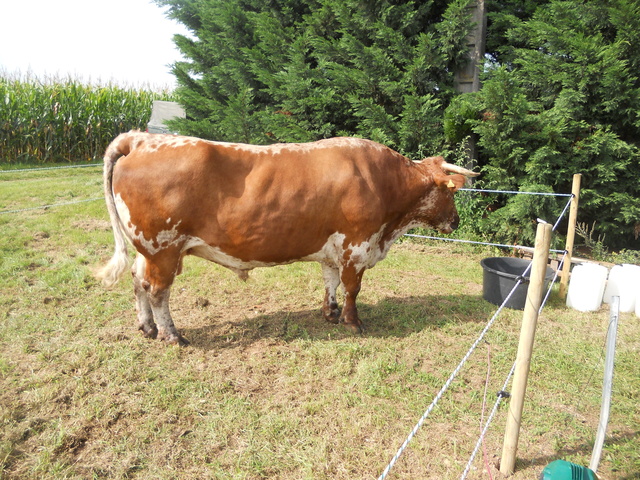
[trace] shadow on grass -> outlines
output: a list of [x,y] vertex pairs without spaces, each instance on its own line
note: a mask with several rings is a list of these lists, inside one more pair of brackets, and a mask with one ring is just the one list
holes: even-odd
[[[495,307],[476,295],[425,295],[427,296],[389,297],[375,304],[358,303],[359,315],[363,320],[365,330],[364,337],[385,338],[396,337],[401,338],[424,330],[439,329],[447,325],[465,323],[485,323],[495,311]],[[292,311],[283,311],[259,315],[241,321],[231,322],[220,320],[212,320],[212,324],[196,328],[180,328],[182,334],[190,341],[193,348],[208,350],[235,347],[245,347],[262,340],[294,341],[298,339],[323,341],[355,337],[344,326],[327,323],[323,318],[319,307],[315,309]]]

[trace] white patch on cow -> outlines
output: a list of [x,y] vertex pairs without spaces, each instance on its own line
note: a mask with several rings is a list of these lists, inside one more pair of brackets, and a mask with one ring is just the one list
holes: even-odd
[[138,278],[143,279],[146,268],[146,260],[144,256],[140,254],[137,254],[136,257],[132,270],[133,270],[133,272]]
[[148,154],[152,154],[157,152],[158,151],[160,146],[160,142],[159,142],[149,141],[151,142],[146,142],[137,150],[139,150],[144,153]]
[[329,302],[336,303],[336,289],[340,283],[339,270],[336,268],[323,263],[322,266],[322,271],[323,279],[329,295]]
[[309,261],[316,261],[322,263],[327,263],[334,266],[338,266],[344,254],[344,249],[343,247],[346,236],[338,232],[334,232],[327,240],[318,252],[305,257],[300,260]]
[[164,134],[151,134],[139,132],[131,132],[130,135],[135,135],[135,142],[131,148],[146,154],[154,154],[162,147],[179,148],[188,146],[193,147],[200,143],[204,143],[221,147],[234,149],[251,154],[261,154],[275,156],[287,152],[298,154],[309,154],[318,150],[334,148],[352,147],[357,150],[365,147],[383,152],[388,148],[378,143],[363,139],[350,137],[341,137],[325,139],[313,142],[303,143],[282,143],[267,145],[257,145],[212,141],[193,137]]
[[423,197],[420,203],[421,203],[421,208],[424,209],[431,209],[435,207],[439,194],[435,189],[431,189],[428,194],[427,196]]
[[385,258],[392,244],[402,232],[394,233],[391,238],[383,242],[381,239],[387,225],[382,225],[379,230],[368,239],[357,244],[349,243],[345,248],[345,243],[346,235],[337,231],[331,235],[321,249],[317,252],[301,259],[305,261],[317,261],[321,263],[340,268],[346,264],[350,264],[354,266],[356,270],[360,270],[364,268],[371,268]]
[[336,138],[331,138],[308,143],[282,143],[267,145],[256,145],[237,143],[209,142],[218,145],[223,145],[253,154],[263,154],[278,155],[285,151],[299,153],[309,153],[319,149],[348,146],[361,147],[365,142],[376,149],[383,150],[387,148],[382,145],[358,138],[342,137]]
[[[133,137],[133,140],[130,141],[130,147],[132,151],[136,149],[140,148],[141,144],[145,144],[148,139],[148,134],[137,131],[133,131],[128,134],[126,138],[130,138]],[[125,140],[125,138],[122,139]],[[122,136],[125,134],[121,135]]]
[[[114,196],[115,205],[125,233],[132,242],[137,241],[150,255],[154,255],[170,246],[182,244],[189,238],[187,236],[178,234],[177,228],[181,221],[174,224],[170,230],[165,230],[161,231],[153,238],[146,238],[144,234],[137,226],[132,223],[129,209],[119,193]],[[170,218],[166,221],[170,224]]]
[[163,134],[139,134],[144,136],[140,138],[145,141],[140,145],[139,141],[135,148],[141,150],[141,152],[151,154],[157,152],[162,147],[166,147],[179,148],[185,146],[193,146],[200,142],[204,141],[198,138]]
[[[440,194],[436,189],[432,189],[427,196],[423,197],[416,211],[418,216],[422,218],[428,218],[434,220],[442,213],[438,211],[437,204]],[[438,223],[425,223],[416,221],[412,222],[414,224],[409,228],[422,227],[433,228],[443,233],[452,233],[451,222],[450,224],[451,218],[445,218]]]
[[193,137],[180,136],[172,135],[166,135],[164,138],[164,144],[171,147],[178,148],[185,146],[193,146],[202,141],[203,140]]
[[278,265],[278,263],[274,263],[255,261],[244,261],[227,254],[218,247],[209,245],[203,240],[197,237],[189,237],[183,248],[183,251],[189,250],[191,254],[208,260],[230,269],[238,275],[241,279],[246,280],[248,276],[247,272],[259,267],[268,267]]
[[159,250],[175,244],[186,238],[184,235],[178,235],[177,228],[181,222],[176,222],[170,230],[164,230],[159,232],[156,236],[156,241],[159,246]]
[[124,229],[128,234],[130,227],[131,223],[130,212],[127,206],[122,199],[121,194],[114,194],[114,200],[120,221]]

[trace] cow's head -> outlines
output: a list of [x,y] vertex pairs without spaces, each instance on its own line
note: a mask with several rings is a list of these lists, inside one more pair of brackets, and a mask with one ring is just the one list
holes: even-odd
[[465,185],[466,178],[475,176],[479,174],[455,165],[450,164],[444,161],[442,156],[426,158],[417,163],[430,187],[421,202],[416,220],[420,223],[438,230],[442,233],[450,233],[459,226],[459,217],[454,201],[454,193]]

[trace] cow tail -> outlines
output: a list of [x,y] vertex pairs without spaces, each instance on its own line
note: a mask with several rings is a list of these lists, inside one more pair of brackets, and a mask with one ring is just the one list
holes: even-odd
[[113,172],[116,163],[119,158],[129,153],[132,148],[132,142],[134,134],[130,132],[119,135],[108,147],[105,153],[104,160],[104,168],[103,172],[105,200],[111,223],[115,242],[115,250],[113,255],[109,262],[96,273],[96,277],[100,280],[105,287],[109,288],[115,285],[129,268],[131,263],[128,253],[128,240],[124,233],[122,223],[116,207],[112,184]]

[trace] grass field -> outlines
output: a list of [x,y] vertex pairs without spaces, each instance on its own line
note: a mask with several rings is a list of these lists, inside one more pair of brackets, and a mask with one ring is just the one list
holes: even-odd
[[[319,265],[303,264],[256,270],[245,284],[229,271],[191,257],[171,292],[175,323],[192,345],[183,349],[144,339],[136,330],[131,281],[127,278],[108,292],[93,279],[92,270],[110,257],[113,243],[103,200],[0,215],[0,479],[40,479],[377,479],[496,309],[482,299],[481,258],[496,253],[440,244],[396,244],[388,258],[366,274],[358,304],[368,332],[360,337],[321,320],[320,305],[324,292]],[[572,312],[553,296],[539,320],[514,479],[536,479],[545,465],[558,458],[588,466],[599,415],[608,309],[592,313]],[[521,312],[508,310],[502,314],[392,470],[389,479],[459,479],[478,437],[487,376],[487,415],[515,358]],[[599,479],[640,479],[640,320],[626,313],[620,319],[611,415]],[[101,197],[101,176],[98,168],[0,174],[0,212]],[[467,479],[503,478],[498,471],[507,407],[503,402],[483,447]]]

